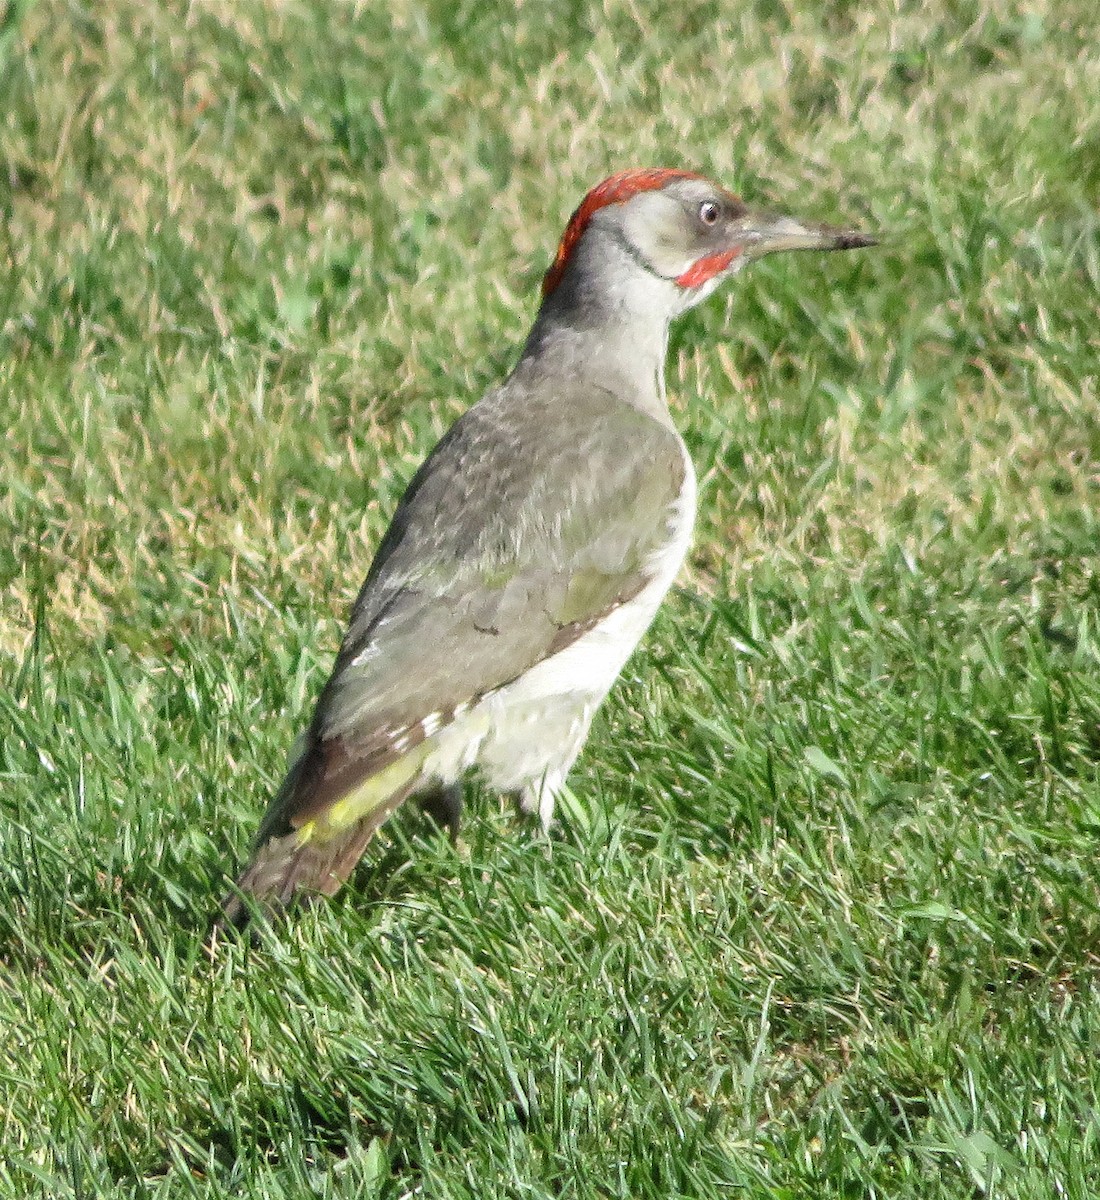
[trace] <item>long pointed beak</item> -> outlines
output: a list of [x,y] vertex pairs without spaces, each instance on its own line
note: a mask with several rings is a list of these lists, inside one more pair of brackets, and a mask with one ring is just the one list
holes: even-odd
[[854,229],[847,229],[820,223],[807,222],[788,216],[761,211],[748,213],[740,224],[743,232],[740,241],[744,257],[754,259],[776,252],[792,250],[844,250],[877,245],[878,239]]

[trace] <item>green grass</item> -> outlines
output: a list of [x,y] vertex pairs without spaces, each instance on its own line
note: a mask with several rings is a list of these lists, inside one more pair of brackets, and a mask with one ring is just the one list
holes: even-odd
[[[551,3],[209,4],[10,0],[0,11],[0,1022],[0,1195],[18,1197],[461,1197],[1078,1198],[1100,1196],[1100,394],[1100,70],[1092,4],[985,0],[943,5]],[[208,923],[330,665],[347,609],[404,482],[447,423],[510,367],[560,227],[585,189],[612,169],[681,164],[721,178],[753,201],[882,231],[878,251],[769,259],[675,327],[668,382],[703,485],[692,565],[601,715],[549,844],[481,795],[455,851],[411,812],[393,820],[341,897],[245,943],[209,943]]]

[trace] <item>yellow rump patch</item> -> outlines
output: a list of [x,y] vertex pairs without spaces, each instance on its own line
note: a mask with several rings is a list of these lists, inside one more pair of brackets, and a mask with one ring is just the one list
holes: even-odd
[[392,798],[394,794],[411,782],[420,771],[429,749],[428,743],[423,743],[362,782],[359,786],[336,802],[320,816],[302,825],[297,832],[299,847],[314,837],[325,841],[343,832],[372,811]]

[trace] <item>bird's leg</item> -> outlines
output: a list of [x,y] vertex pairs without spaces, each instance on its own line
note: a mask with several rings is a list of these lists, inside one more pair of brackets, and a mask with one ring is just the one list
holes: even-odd
[[441,785],[420,795],[418,799],[421,809],[441,827],[446,829],[452,844],[457,843],[459,832],[464,796],[462,783],[457,782],[449,785]]
[[535,782],[529,783],[514,793],[519,811],[526,816],[537,816],[542,834],[548,836],[553,817],[556,797],[556,790],[545,777]]

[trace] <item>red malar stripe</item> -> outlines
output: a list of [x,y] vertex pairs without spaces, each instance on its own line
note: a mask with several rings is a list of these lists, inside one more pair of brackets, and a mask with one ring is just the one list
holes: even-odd
[[686,271],[676,278],[676,283],[685,288],[698,287],[727,269],[742,252],[742,247],[700,258]]

